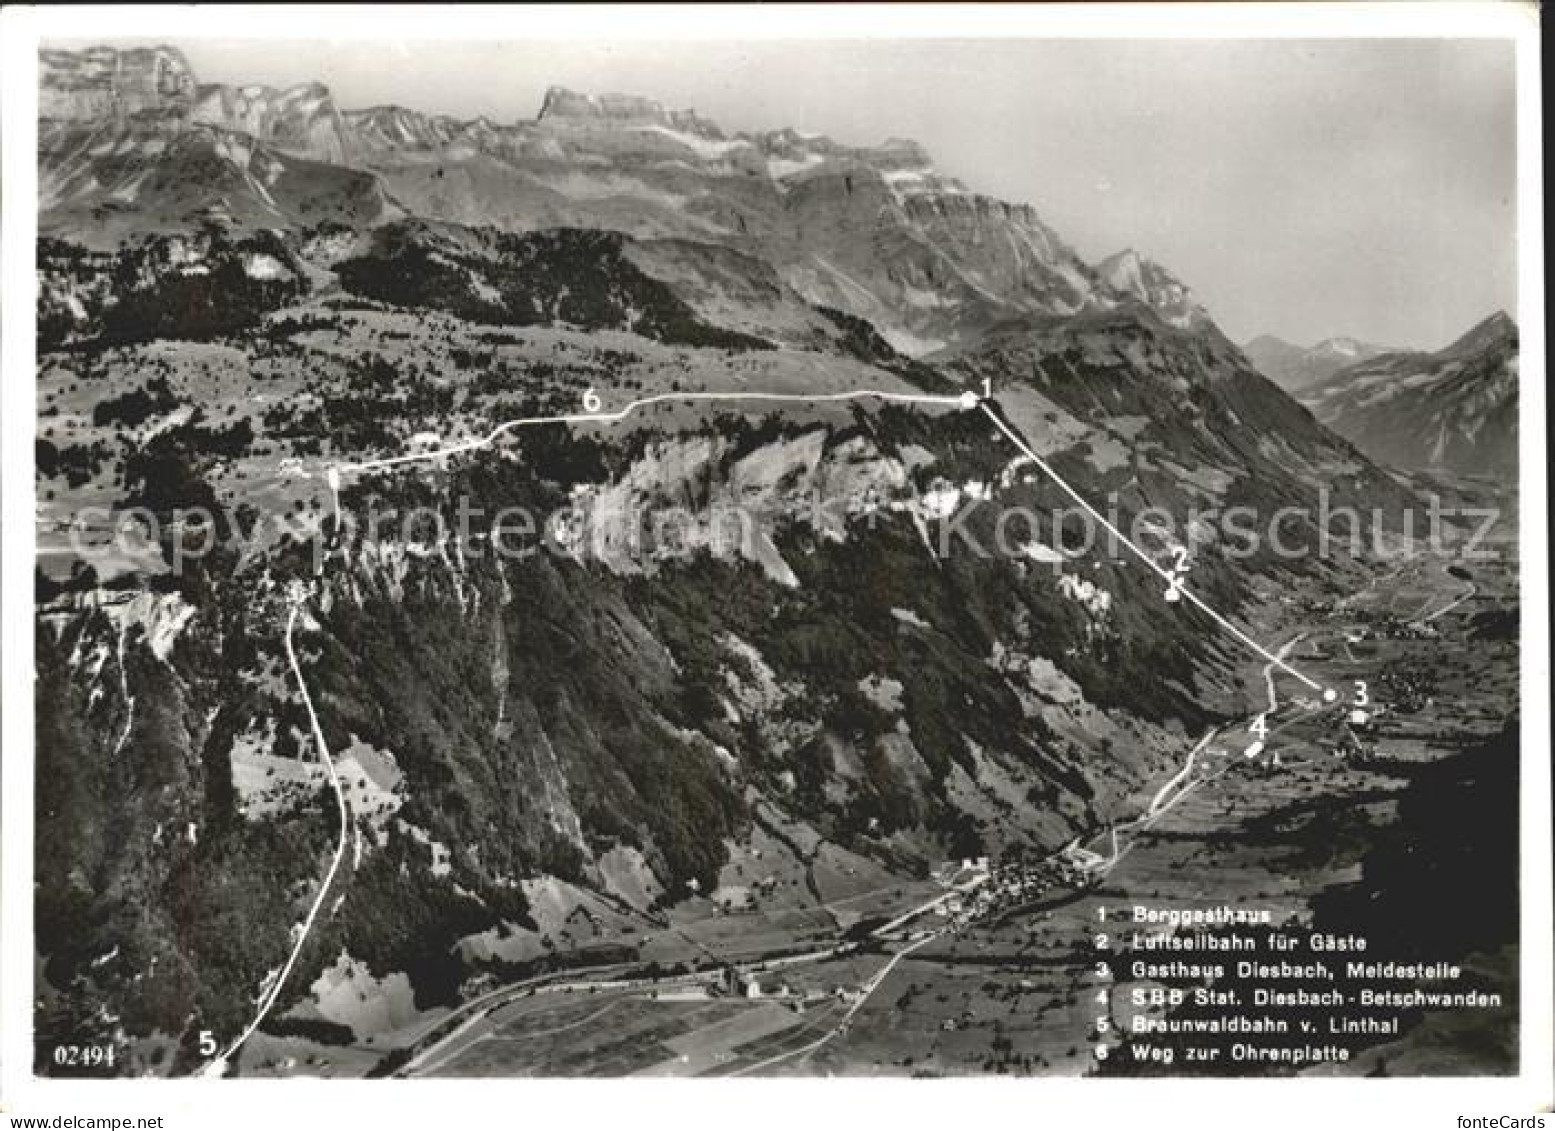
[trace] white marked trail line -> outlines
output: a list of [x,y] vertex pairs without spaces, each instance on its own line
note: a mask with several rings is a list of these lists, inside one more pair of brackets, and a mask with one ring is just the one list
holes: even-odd
[[376,460],[335,465],[328,474],[332,491],[336,489],[340,473],[358,473],[439,459],[488,447],[507,432],[520,428],[549,424],[618,423],[643,408],[662,403],[758,402],[792,404],[834,403],[867,399],[910,404],[926,404],[969,409],[979,407],[1005,436],[1061,489],[1171,587],[1244,644],[1315,691],[1324,691],[1323,687],[1265,648],[1183,585],[1178,575],[1163,567],[1091,505],[982,400],[970,392],[949,396],[862,389],[826,394],[790,394],[755,392],[703,392],[659,394],[631,401],[619,410],[520,418],[501,423],[487,435],[431,451],[412,453]]
[[207,1074],[220,1076],[232,1058],[263,1021],[276,1001],[310,934],[325,898],[329,892],[343,860],[349,836],[349,814],[342,785],[308,692],[293,645],[293,633],[300,606],[293,604],[288,618],[285,636],[285,648],[307,712],[314,738],[327,769],[338,807],[340,826],[339,840],[328,870],[306,917],[288,959],[261,999],[255,1017],[224,1053],[207,1068]]
[[509,431],[520,428],[548,424],[617,423],[643,408],[662,403],[679,402],[761,402],[793,404],[831,403],[867,399],[899,403],[940,405],[948,407],[971,408],[976,404],[975,396],[968,394],[949,396],[903,393],[865,389],[826,394],[788,394],[753,392],[701,392],[660,394],[634,400],[615,412],[590,412],[514,419],[500,424],[485,436],[434,450],[363,462],[337,465],[338,471],[353,473],[439,459],[487,447]]
[[1019,448],[1063,491],[1113,535],[1147,566],[1177,591],[1181,597],[1192,603],[1226,631],[1263,657],[1314,690],[1322,692],[1324,687],[1283,661],[1215,610],[1184,585],[1171,571],[1157,564],[1150,555],[1131,540],[1110,522],[1073,488],[984,402],[981,408],[999,430]]

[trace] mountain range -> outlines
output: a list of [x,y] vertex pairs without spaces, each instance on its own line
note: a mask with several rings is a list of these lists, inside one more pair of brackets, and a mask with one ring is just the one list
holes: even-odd
[[[1197,606],[1163,601],[1161,577],[1118,547],[1087,543],[1065,518],[1075,494],[1107,505],[1122,529],[1151,518],[1162,558],[1192,545],[1192,586],[1237,623],[1283,626],[1303,595],[1354,582],[1356,563],[1233,548],[1204,516],[1244,507],[1310,536],[1318,498],[1394,516],[1414,499],[1396,478],[1262,374],[1171,272],[1130,250],[1088,265],[1028,206],[984,196],[944,173],[910,140],[856,148],[791,129],[741,135],[641,97],[549,91],[535,119],[505,125],[390,107],[339,109],[327,89],[201,84],[176,48],[45,50],[40,97],[38,730],[40,1035],[114,1038],[143,1072],[193,1071],[204,1031],[235,1036],[288,947],[332,851],[332,810],[309,713],[348,775],[351,854],[262,1036],[324,1032],[372,1063],[441,1010],[500,982],[588,963],[665,966],[819,948],[897,910],[881,900],[951,859],[1042,857],[1142,811],[1204,727],[1225,727],[1274,695],[1271,672]],[[543,514],[536,551],[509,560],[483,553],[504,531],[484,525],[466,542],[412,528],[366,537],[358,521],[385,511],[457,516]],[[63,537],[87,502],[165,519],[145,553],[79,556]],[[350,475],[332,492],[324,471],[466,440],[465,455]],[[1454,353],[1416,359],[1433,382],[1468,381],[1496,328]],[[193,506],[220,512],[213,553],[174,569],[194,536],[176,517]],[[988,412],[850,400],[859,389],[905,398],[978,392]],[[986,547],[1011,534],[1000,514],[1036,515],[1010,554],[979,555],[944,529],[967,506],[962,534]],[[716,525],[734,503],[763,517],[762,535],[727,545]],[[652,402],[609,429],[576,417],[580,405]],[[482,448],[496,422],[541,417],[573,422],[509,431]],[[623,530],[620,515],[675,516],[673,529]],[[241,1071],[281,1059],[285,1047],[260,1043]],[[792,398],[782,411],[728,396],[756,392]]]
[[1401,351],[1380,353],[1302,386],[1299,399],[1329,428],[1353,441],[1377,461],[1402,468],[1516,479],[1518,464],[1518,328],[1508,314],[1498,311],[1437,352]]
[[964,341],[1001,322],[1033,315],[1066,315],[1140,301],[1177,326],[1208,326],[1208,315],[1166,270],[1129,250],[1093,268],[1029,208],[977,193],[938,170],[920,145],[900,139],[861,149],[791,129],[731,136],[696,112],[671,110],[643,97],[548,91],[535,119],[506,124],[431,115],[397,106],[342,111],[324,86],[312,83],[284,90],[199,83],[179,50],[162,48],[43,52],[40,142],[40,229],[110,246],[142,234],[179,233],[210,216],[240,228],[379,225],[407,215],[515,230],[573,227],[613,230],[641,239],[675,238],[720,245],[762,258],[803,299],[869,320],[897,350],[916,357]]
[[1384,353],[1395,352],[1385,347],[1348,337],[1327,338],[1310,347],[1297,346],[1267,333],[1242,344],[1242,350],[1260,371],[1288,392],[1298,395],[1305,389],[1343,369]]

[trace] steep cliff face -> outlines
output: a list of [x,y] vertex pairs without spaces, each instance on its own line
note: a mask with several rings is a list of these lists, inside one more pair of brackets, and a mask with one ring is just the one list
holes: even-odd
[[295,157],[257,142],[249,135],[180,119],[153,122],[131,119],[99,126],[73,122],[44,122],[39,127],[39,232],[67,237],[89,246],[112,248],[146,235],[187,232],[205,223],[246,231],[324,223],[370,226],[401,214],[376,177],[350,168]]
[[200,85],[190,112],[192,120],[247,134],[275,149],[334,164],[346,164],[354,154],[353,142],[327,88],[320,83],[310,83],[280,91],[264,86],[231,87],[220,85]]
[[43,50],[40,54],[39,231],[67,235],[88,246],[111,247],[139,235],[186,232],[206,221],[248,229],[330,222],[374,225],[395,212],[376,177],[345,167],[346,148],[328,91],[315,84],[280,92],[262,87],[231,88],[199,85],[180,51],[167,47],[136,49]]
[[151,238],[111,257],[56,240],[41,241],[38,256],[38,335],[41,348],[49,349],[70,342],[101,343],[173,339],[205,339],[253,327],[268,312],[288,304],[311,289],[308,267],[278,235],[266,229],[244,238],[229,238],[219,227],[208,225],[185,234]]
[[39,53],[39,112],[42,119],[99,122],[106,119],[142,116],[184,117],[188,114],[196,96],[196,81],[183,55],[176,48],[163,46],[122,50],[106,47],[93,47],[77,51],[44,48]]
[[537,118],[538,123],[548,126],[585,127],[599,125],[680,132],[714,143],[730,143],[717,125],[691,110],[671,110],[648,98],[626,94],[606,94],[598,96],[574,92],[562,87],[553,86],[547,91]]
[[970,340],[997,322],[1022,315],[1065,314],[1111,306],[1116,297],[1028,205],[1006,203],[974,192],[938,171],[923,148],[910,141],[892,140],[879,147],[852,149],[790,130],[758,136],[770,172],[782,191],[784,213],[792,227],[794,250],[784,268],[786,279],[812,299],[873,320],[897,349],[916,356]]

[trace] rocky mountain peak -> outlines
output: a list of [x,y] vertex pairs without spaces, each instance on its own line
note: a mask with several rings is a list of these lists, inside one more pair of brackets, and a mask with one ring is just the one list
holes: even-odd
[[1151,298],[1151,288],[1174,284],[1181,286],[1180,282],[1162,267],[1141,255],[1134,248],[1125,248],[1097,264],[1097,272],[1116,289],[1148,303]]
[[286,89],[283,93],[282,97],[289,101],[332,101],[332,94],[328,86],[318,81],[310,81]]
[[725,135],[717,125],[692,110],[669,110],[657,101],[637,95],[614,93],[596,95],[576,92],[561,86],[552,86],[546,91],[537,120],[541,125],[582,126],[620,126],[628,128],[658,127],[691,133],[710,140],[725,140]]
[[1110,274],[1115,273],[1126,273],[1137,275],[1143,270],[1143,259],[1135,249],[1129,247],[1123,249],[1104,260],[1098,265],[1098,269]]
[[876,166],[883,169],[933,169],[933,162],[927,151],[917,141],[901,138],[890,138],[881,145],[867,152]]
[[236,131],[286,151],[337,164],[346,163],[353,150],[342,134],[340,115],[328,86],[315,81],[280,89],[262,85],[233,86],[222,84],[200,84],[191,108],[191,119],[223,129]]
[[39,114],[43,119],[100,121],[150,113],[176,116],[186,114],[196,92],[195,76],[181,51],[169,45],[146,48],[120,49],[101,45],[79,50],[44,49],[40,51]]
[[1518,337],[1518,326],[1505,311],[1497,311],[1477,324],[1441,351],[1438,356],[1449,358],[1459,358],[1470,357],[1503,347],[1516,346]]
[[1162,266],[1131,248],[1126,248],[1099,263],[1096,269],[1101,278],[1118,293],[1133,298],[1151,308],[1167,322],[1182,329],[1200,328],[1211,323],[1208,313],[1198,302],[1190,289]]

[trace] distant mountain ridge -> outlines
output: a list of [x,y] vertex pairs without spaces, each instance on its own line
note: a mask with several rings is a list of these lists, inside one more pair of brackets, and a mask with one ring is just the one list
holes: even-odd
[[1401,468],[1516,477],[1518,465],[1518,327],[1505,312],[1494,313],[1437,353],[1413,351],[1385,353],[1340,370],[1304,389],[1299,397],[1323,423],[1358,446],[1372,458]]
[[548,89],[535,119],[503,124],[390,106],[343,110],[320,82],[287,88],[200,83],[177,48],[94,49],[43,52],[41,58],[40,231],[108,248],[138,235],[178,232],[211,215],[242,227],[307,227],[327,222],[370,227],[409,215],[519,231],[561,227],[600,228],[644,239],[672,238],[720,244],[762,258],[806,301],[869,320],[899,352],[917,357],[967,342],[1009,320],[1109,310],[1129,301],[1142,302],[1179,329],[1213,325],[1190,291],[1164,269],[1126,251],[1093,268],[1029,207],[980,194],[937,169],[921,145],[903,138],[857,148],[794,129],[732,135],[693,110],[672,110],[641,96]]
[[1387,347],[1349,337],[1329,337],[1310,347],[1295,345],[1272,335],[1264,334],[1242,345],[1243,351],[1259,370],[1288,392],[1297,393],[1342,369],[1381,354],[1395,351]]

